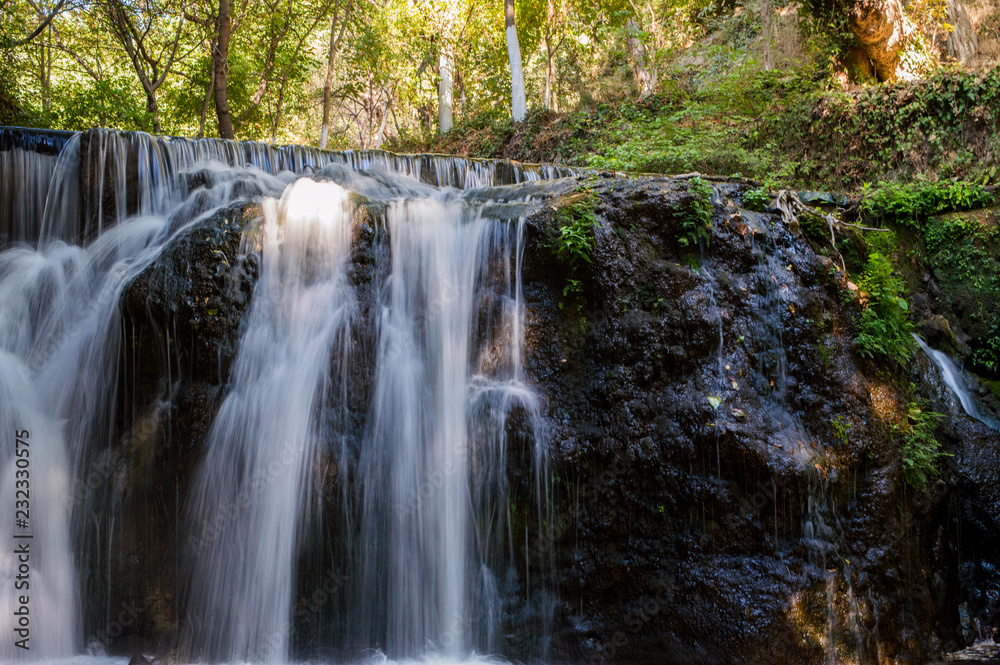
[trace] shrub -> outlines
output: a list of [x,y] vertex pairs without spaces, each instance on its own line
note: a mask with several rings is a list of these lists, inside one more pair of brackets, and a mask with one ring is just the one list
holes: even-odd
[[685,247],[698,245],[700,241],[708,239],[713,209],[712,199],[714,191],[710,185],[697,176],[688,180],[688,190],[692,195],[686,206],[680,213],[680,230],[677,237],[679,243]]
[[941,451],[940,444],[934,436],[937,421],[942,418],[942,414],[922,410],[918,404],[910,403],[908,411],[908,422],[904,429],[894,426],[894,432],[901,433],[903,438],[902,453],[905,479],[908,485],[919,491],[923,490],[931,479],[939,474],[937,463],[938,459],[950,455]]
[[911,334],[912,326],[907,317],[908,303],[901,296],[903,289],[902,280],[894,276],[891,262],[877,252],[871,254],[859,285],[869,298],[868,307],[860,315],[856,340],[858,354],[871,358],[879,357],[903,363],[911,357],[914,344]]
[[758,212],[764,212],[770,204],[772,199],[768,191],[764,188],[758,188],[749,190],[743,194],[743,204],[746,209]]
[[916,182],[905,184],[884,184],[871,195],[865,197],[861,207],[865,213],[883,223],[892,223],[921,229],[929,217],[947,211],[961,211],[987,206],[992,202],[993,198],[985,188],[977,184],[960,181],[952,182],[948,181],[935,183],[925,182]]

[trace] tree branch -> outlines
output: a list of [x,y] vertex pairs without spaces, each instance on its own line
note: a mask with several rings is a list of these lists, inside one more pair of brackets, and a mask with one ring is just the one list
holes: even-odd
[[10,48],[21,46],[30,42],[40,34],[51,22],[60,11],[68,0],[60,0],[54,9],[44,18],[43,22],[39,25],[27,36],[18,40],[6,40],[2,46]]

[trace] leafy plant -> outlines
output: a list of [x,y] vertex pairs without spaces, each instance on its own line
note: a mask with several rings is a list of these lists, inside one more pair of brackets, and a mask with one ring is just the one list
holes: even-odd
[[931,479],[939,475],[937,464],[938,458],[951,456],[941,450],[941,446],[934,435],[937,422],[944,416],[935,412],[921,409],[919,403],[910,403],[908,407],[908,419],[905,427],[893,426],[894,433],[903,435],[903,443],[901,451],[904,468],[904,475],[906,483],[918,491],[923,490]]
[[883,222],[888,222],[916,228],[921,228],[930,216],[947,211],[959,211],[982,207],[990,204],[994,198],[985,188],[977,184],[961,181],[932,183],[928,182],[917,182],[905,184],[885,183],[863,201],[862,208],[865,213]]
[[685,247],[697,245],[702,240],[708,240],[713,209],[712,198],[714,191],[711,186],[699,177],[695,176],[687,182],[688,190],[692,195],[679,215],[680,227],[677,239],[680,244]]
[[851,423],[840,415],[838,415],[830,420],[830,424],[834,431],[834,437],[845,445],[847,445],[849,441],[849,437],[848,433],[851,428]]
[[911,357],[914,344],[911,333],[913,327],[907,316],[909,307],[907,301],[901,297],[903,290],[902,280],[894,276],[891,262],[877,252],[871,254],[859,285],[868,296],[868,305],[858,320],[856,342],[859,354],[871,358],[881,357],[885,359],[903,363]]
[[[566,284],[563,289],[562,293],[565,298],[574,297],[582,293],[582,284],[581,280],[570,278],[568,278]],[[562,303],[560,303],[560,308],[562,308]]]
[[743,201],[744,207],[750,210],[758,212],[764,212],[767,208],[772,200],[768,191],[764,188],[757,188],[746,191],[743,195]]
[[556,211],[556,219],[560,224],[557,237],[553,247],[558,258],[567,264],[570,269],[574,270],[581,261],[592,263],[590,256],[594,246],[594,236],[593,229],[597,222],[596,215],[594,208],[595,201],[593,195],[589,195],[567,206]]
[[556,235],[550,246],[555,256],[568,267],[569,273],[563,291],[564,298],[577,300],[577,310],[582,311],[583,304],[579,296],[583,293],[582,280],[577,277],[577,268],[583,262],[592,263],[590,255],[594,247],[594,228],[597,223],[595,208],[596,199],[589,190],[583,189],[585,195],[572,203],[555,211],[555,219],[559,224]]

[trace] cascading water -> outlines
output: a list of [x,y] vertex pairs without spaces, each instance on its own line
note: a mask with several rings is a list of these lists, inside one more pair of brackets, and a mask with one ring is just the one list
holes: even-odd
[[[64,656],[81,647],[77,614],[79,584],[91,592],[112,552],[115,516],[109,505],[98,505],[96,493],[75,487],[88,470],[113,444],[121,320],[118,308],[124,287],[157,257],[173,234],[195,225],[232,201],[235,179],[209,195],[183,200],[178,189],[163,199],[162,210],[113,227],[84,248],[49,239],[37,249],[22,247],[0,253],[0,319],[4,322],[2,342],[7,381],[23,376],[18,386],[8,382],[4,424],[11,430],[38,429],[32,442],[31,486],[34,531],[5,518],[3,534],[9,538],[31,530],[33,548],[32,569],[41,592],[32,595],[36,645],[31,651],[8,651],[5,655]],[[3,481],[14,506],[15,457],[12,449],[4,448]],[[242,185],[268,192],[264,174],[248,174]],[[73,550],[88,563],[77,582],[73,566]],[[13,557],[4,557],[3,574],[13,579],[18,566]],[[13,609],[2,620],[10,622]]]
[[1000,421],[986,412],[986,410],[976,397],[970,392],[965,384],[965,378],[961,369],[948,355],[940,351],[932,349],[918,336],[914,334],[913,336],[920,348],[937,367],[940,372],[942,379],[958,400],[965,413],[995,431],[1000,431]]
[[[351,602],[340,649],[352,656],[376,647],[396,658],[436,653],[456,658],[495,649],[505,587],[511,587],[516,537],[507,510],[507,456],[528,456],[535,471],[533,492],[539,497],[538,525],[545,523],[546,465],[538,401],[522,377],[520,275],[523,226],[484,214],[486,199],[450,188],[498,185],[560,175],[554,168],[525,169],[494,163],[381,153],[334,153],[217,141],[160,140],[141,134],[93,132],[68,137],[46,187],[45,205],[4,220],[7,235],[34,244],[0,253],[0,310],[4,399],[0,425],[31,430],[33,499],[33,615],[48,628],[35,631],[33,656],[69,656],[83,647],[79,596],[106,599],[110,624],[110,566],[120,534],[114,490],[78,491],[81,479],[116,447],[122,292],[176,239],[227,207],[260,205],[262,219],[243,238],[246,251],[259,254],[259,272],[224,400],[209,431],[187,501],[187,532],[174,535],[188,546],[188,590],[182,646],[192,658],[286,661],[292,652],[297,564],[310,534],[317,467],[334,458],[346,479],[342,538]],[[357,328],[368,324],[376,332],[375,376],[361,450],[349,450],[327,413],[329,404],[346,398]],[[378,210],[388,249],[377,261],[377,304],[368,323],[360,322],[356,288],[349,276],[359,205]],[[0,490],[12,506],[17,458],[4,447]],[[9,630],[15,599],[5,584],[4,628]],[[9,543],[20,527],[4,514],[0,534]],[[0,572],[13,579],[18,562],[4,554]],[[299,178],[289,171],[318,173],[317,179]],[[4,646],[0,658],[25,656]]]
[[357,304],[346,274],[351,236],[349,193],[338,185],[301,179],[287,188],[280,201],[265,200],[263,225],[259,232],[262,249],[262,269],[233,370],[230,391],[205,442],[205,452],[191,498],[190,521],[194,526],[194,565],[187,649],[213,659],[286,660],[299,528],[310,485],[306,480],[315,461],[320,435],[316,404],[323,402],[332,377],[339,377],[340,360],[350,351],[348,329]]
[[[392,240],[391,268],[379,307],[380,338],[369,435],[358,469],[363,489],[361,531],[357,552],[361,564],[359,642],[383,644],[390,654],[409,656],[431,649],[457,658],[472,648],[491,649],[497,601],[494,565],[503,533],[507,419],[514,410],[524,413],[531,445],[538,446],[538,406],[530,390],[521,382],[518,286],[512,283],[510,262],[521,246],[509,225],[490,220],[453,197],[395,203],[389,208],[387,230]],[[482,321],[480,329],[491,334],[477,334],[473,326]]]
[[[50,191],[53,190],[52,201],[61,201],[66,198],[59,188],[61,179],[51,177],[54,173],[63,174],[72,173],[72,169],[67,169],[61,155],[73,155],[73,145],[67,149],[67,142],[79,140],[67,132],[51,133],[0,127],[0,246],[13,242],[29,242],[37,239],[39,222],[43,217]],[[46,218],[55,221],[59,218],[50,214]],[[70,205],[77,202],[69,200]]]
[[[853,662],[864,663],[874,659],[866,652],[865,633],[861,619],[864,610],[854,594],[851,581],[853,572],[850,567],[847,540],[836,501],[831,498],[829,463],[823,450],[806,444],[811,435],[800,417],[789,408],[788,381],[788,355],[784,342],[785,316],[795,316],[795,307],[782,296],[789,292],[788,280],[794,248],[784,231],[771,226],[768,215],[740,209],[740,215],[750,238],[757,263],[756,272],[764,306],[758,313],[758,326],[755,332],[757,347],[757,374],[749,379],[756,383],[755,392],[764,397],[772,431],[781,432],[778,437],[784,450],[790,450],[802,465],[808,479],[808,489],[802,511],[802,532],[799,541],[807,547],[810,562],[823,572],[826,601],[826,624],[823,638],[827,663]],[[775,542],[780,542],[776,531]]]

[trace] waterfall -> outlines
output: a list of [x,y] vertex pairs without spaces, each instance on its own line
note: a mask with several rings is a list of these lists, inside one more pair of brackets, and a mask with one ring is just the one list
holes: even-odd
[[[0,255],[0,423],[10,432],[29,429],[32,483],[32,657],[66,657],[82,650],[84,618],[99,612],[87,599],[110,598],[111,561],[120,535],[114,469],[103,471],[99,491],[80,488],[120,447],[119,404],[123,293],[173,242],[232,206],[258,208],[260,218],[244,230],[243,250],[258,255],[260,267],[223,400],[193,460],[197,467],[174,538],[185,546],[181,648],[194,659],[285,662],[294,654],[296,629],[294,607],[301,558],[316,535],[315,507],[323,502],[317,470],[332,463],[343,480],[337,549],[344,553],[347,603],[337,624],[344,632],[325,641],[352,657],[378,650],[395,659],[439,655],[457,659],[501,651],[500,618],[515,586],[515,557],[544,557],[544,552],[513,553],[526,536],[511,533],[509,460],[515,456],[532,469],[537,525],[547,524],[547,465],[539,401],[523,376],[520,268],[524,239],[523,219],[488,211],[497,197],[511,203],[501,185],[566,175],[566,170],[422,155],[402,156],[378,151],[330,153],[294,146],[156,138],[143,134],[96,130],[67,137],[18,184],[30,201],[2,218],[5,246]],[[358,393],[370,395],[360,437],[351,444],[335,412]],[[361,308],[351,262],[362,251],[374,252],[373,307]],[[13,507],[18,462],[12,445],[0,452],[0,494]],[[17,622],[12,585],[4,585],[1,627],[9,635]],[[0,517],[0,537],[11,543],[22,528],[7,513]],[[361,218],[373,222],[384,251],[366,248]],[[9,551],[0,557],[0,576],[14,580],[19,562]],[[359,386],[351,368],[370,360],[373,385]],[[372,333],[373,358],[357,354],[358,335]],[[545,580],[524,580],[524,595],[549,592]],[[26,657],[5,641],[0,658]],[[0,141],[0,167],[13,150]]]
[[979,401],[966,387],[962,369],[944,352],[932,349],[915,333],[913,336],[922,351],[937,366],[942,379],[958,400],[966,414],[982,423],[991,429],[1000,432],[1000,421],[990,415]]
[[[202,190],[188,198],[184,187],[169,188],[146,206],[146,213],[111,227],[84,248],[51,238],[37,247],[19,246],[0,253],[0,341],[5,369],[3,425],[11,432],[26,429],[30,434],[31,516],[28,529],[37,555],[30,560],[38,591],[30,595],[35,644],[29,652],[6,650],[11,642],[3,642],[6,656],[26,655],[48,657],[69,655],[82,646],[78,616],[80,587],[91,587],[112,555],[115,514],[110,504],[99,505],[99,493],[83,490],[78,484],[113,447],[121,328],[119,304],[125,286],[155,260],[172,237],[205,220],[234,201],[234,190],[281,191],[281,182],[250,171],[223,183],[209,194]],[[2,470],[3,496],[14,506],[16,460],[13,447],[3,447]],[[7,541],[23,532],[10,514],[0,524]],[[19,563],[7,553],[0,562],[4,576],[13,579]],[[12,622],[14,596],[8,596],[2,623]],[[82,580],[73,567],[74,556],[82,558],[87,569]],[[50,188],[59,189],[67,174],[55,171]],[[39,228],[52,227],[52,218],[44,218]],[[66,149],[76,149],[72,139]]]
[[348,192],[336,184],[300,179],[286,189],[280,201],[266,200],[261,235],[262,269],[232,374],[230,391],[209,433],[191,500],[195,567],[189,611],[193,620],[187,649],[213,659],[287,660],[298,526],[310,484],[306,480],[315,461],[320,435],[316,404],[324,402],[331,379],[344,381],[339,360],[350,350],[348,329],[356,307],[355,294],[346,277],[352,228]]
[[[520,362],[520,303],[510,260],[520,254],[518,229],[486,219],[459,200],[438,198],[396,203],[388,211],[388,232],[392,240],[391,269],[379,307],[379,348],[370,426],[360,470],[364,490],[360,548],[362,584],[358,591],[362,634],[384,645],[391,655],[416,655],[429,648],[457,658],[475,647],[491,649],[490,632],[497,627],[487,615],[496,602],[493,578],[498,534],[503,532],[507,418],[514,411],[525,411],[533,445],[539,443],[537,399],[522,382]],[[370,589],[384,587],[383,597],[371,596]],[[492,333],[483,338],[474,327]]]
[[384,230],[391,246],[371,325],[377,332],[374,384],[363,446],[354,463],[335,432],[324,440],[323,407],[346,389],[352,353],[352,320],[358,315],[355,289],[345,277],[355,216],[346,191],[339,184],[301,179],[287,189],[279,202],[266,202],[261,244],[262,270],[233,373],[231,389],[210,432],[191,502],[194,573],[191,585],[189,650],[209,658],[284,661],[288,656],[296,562],[311,502],[308,497],[321,456],[333,455],[359,489],[347,509],[358,521],[358,531],[340,534],[349,544],[350,642],[405,658],[433,652],[459,659],[474,650],[495,650],[499,600],[495,579],[503,557],[508,415],[523,415],[536,469],[545,471],[538,402],[523,380],[520,359],[520,295],[517,269],[522,228],[485,216],[454,190],[439,190],[383,172],[359,173],[337,166],[321,171],[370,199],[384,197]]
[[61,199],[63,192],[58,192],[60,179],[52,177],[54,173],[63,174],[72,170],[65,168],[61,154],[72,155],[73,148],[66,150],[67,142],[76,139],[69,132],[44,132],[0,127],[0,246],[15,242],[30,242],[36,238],[40,222],[44,215],[51,188],[54,200]]
[[215,163],[234,168],[254,168],[274,176],[283,171],[299,175],[314,172],[333,162],[355,170],[379,168],[436,186],[463,189],[569,176],[576,172],[573,168],[549,165],[525,165],[488,160],[425,154],[401,155],[379,150],[330,152],[299,145],[277,146],[256,142],[153,137],[145,133],[95,129],[83,133],[47,132],[0,127],[0,246],[15,241],[35,244],[53,239],[76,243],[90,241],[104,229],[134,215],[153,214],[166,205],[174,190],[174,176],[206,163]]

